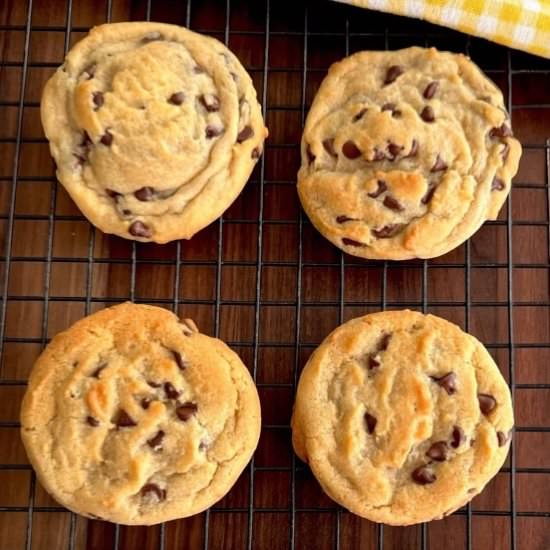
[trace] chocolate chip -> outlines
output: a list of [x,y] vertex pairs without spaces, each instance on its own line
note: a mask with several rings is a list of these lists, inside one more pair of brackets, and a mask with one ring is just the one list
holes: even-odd
[[336,222],[341,224],[349,221],[354,221],[354,219],[344,215],[341,215],[336,218]]
[[374,154],[372,160],[373,161],[380,161],[385,159],[386,157],[385,152],[376,148],[374,150]]
[[421,485],[424,485],[432,483],[436,480],[436,477],[432,470],[425,466],[420,466],[413,471],[411,475],[412,479],[417,483]]
[[[98,427],[100,423],[97,419],[91,416],[87,416],[86,421],[90,426],[94,427]],[[501,433],[500,431],[499,433]]]
[[123,208],[122,213],[124,216],[128,216],[132,215],[132,211],[128,209],[124,209]]
[[160,32],[156,31],[152,31],[143,36],[142,41],[144,43],[160,40],[162,39],[162,36]]
[[418,141],[415,139],[413,139],[409,153],[404,157],[407,158],[408,158],[416,156],[418,152]]
[[241,143],[250,138],[254,135],[254,132],[251,126],[245,126],[239,133],[237,137],[237,143]]
[[143,398],[140,403],[143,409],[147,410],[149,408],[151,401],[151,400],[147,398]]
[[95,91],[97,92],[93,92],[92,96],[93,102],[95,106],[95,110],[96,110],[101,107],[104,103],[104,94],[99,91]]
[[208,139],[219,136],[223,133],[223,128],[219,126],[215,125],[207,125],[205,132],[205,134]]
[[175,361],[180,370],[184,370],[187,366],[184,361],[180,353],[176,351],[172,350],[172,353]]
[[403,150],[405,146],[401,146],[392,142],[390,142],[387,147],[389,154],[391,155],[390,160],[394,160]]
[[334,138],[328,138],[322,141],[323,146],[330,156],[335,157],[335,159],[338,155],[334,149]]
[[461,427],[457,426],[453,426],[451,446],[454,448],[458,448],[459,446],[465,442],[465,436],[464,432]]
[[496,432],[499,447],[505,446],[508,440],[508,437],[504,432],[500,431]]
[[169,382],[165,382],[164,386],[164,390],[167,398],[170,399],[176,399],[180,396],[181,392],[177,390],[176,389],[173,385],[173,384]]
[[346,238],[345,237],[341,239],[343,244],[348,246],[363,247],[367,246],[366,244],[356,241],[352,239]]
[[438,383],[438,385],[445,389],[448,394],[451,395],[455,393],[457,389],[456,386],[456,375],[454,372],[450,372],[443,376],[439,377],[431,376],[431,379]]
[[143,497],[153,496],[160,502],[166,500],[166,490],[161,488],[155,484],[151,483],[143,486],[140,492]]
[[201,440],[198,447],[200,451],[205,451],[208,447],[209,446],[207,441],[203,440]]
[[342,149],[342,154],[349,159],[355,159],[361,156],[361,152],[358,148],[353,141],[347,141],[343,144]]
[[491,185],[491,190],[493,191],[497,190],[498,191],[504,190],[506,187],[505,182],[501,179],[497,177],[494,177],[494,178]]
[[160,450],[162,446],[162,441],[165,435],[165,433],[163,430],[159,430],[156,435],[151,438],[152,439],[147,440],[147,444],[154,450]]
[[154,388],[158,388],[163,384],[155,382],[151,380],[147,380],[147,383],[150,387]]
[[195,65],[193,68],[193,72],[196,74],[201,74],[205,73],[205,72],[204,68],[198,65]]
[[117,199],[121,196],[122,196],[122,194],[111,189],[108,189],[107,187],[106,192],[108,195],[110,197],[116,200]]
[[507,158],[509,153],[510,147],[508,143],[504,143],[504,146],[500,154],[503,160],[506,161]]
[[430,186],[424,196],[422,197],[421,202],[426,205],[427,204],[431,201],[435,192],[437,186],[435,185],[430,185]]
[[391,339],[391,334],[387,333],[383,335],[378,343],[377,347],[378,351],[386,351],[388,347],[389,343]]
[[438,153],[436,160],[434,164],[430,170],[433,173],[447,170],[448,166],[441,158],[439,154]]
[[168,102],[173,105],[178,106],[182,104],[185,100],[185,96],[184,92],[180,91],[180,92],[173,93],[168,99]]
[[82,140],[80,144],[80,146],[85,147],[89,147],[92,143],[92,141],[88,134],[86,130],[83,130],[82,136]]
[[377,188],[374,192],[368,193],[368,196],[374,199],[381,195],[383,193],[387,190],[387,185],[385,181],[383,180],[377,180]]
[[199,97],[199,100],[204,107],[208,112],[215,112],[219,111],[220,107],[220,102],[219,97],[213,94],[204,94]]
[[137,220],[131,224],[129,228],[129,233],[134,236],[139,237],[146,238],[150,238],[152,235],[152,231],[149,226],[138,220]]
[[306,152],[308,159],[309,164],[313,163],[314,162],[316,158],[313,154],[311,150],[310,146],[308,143],[306,150]]
[[404,208],[396,199],[389,195],[388,195],[384,198],[383,205],[386,207],[392,210],[397,211],[402,211],[405,209]]
[[368,362],[368,366],[369,370],[371,370],[379,367],[380,366],[380,362],[372,355],[370,355],[369,358]]
[[423,97],[426,99],[432,99],[438,89],[439,85],[439,81],[431,81],[426,87],[423,93]]
[[251,158],[253,159],[257,159],[260,157],[261,153],[260,149],[257,147],[253,149],[251,153]]
[[138,425],[129,415],[124,409],[120,409],[114,422],[118,428],[125,427],[132,427]]
[[444,441],[439,441],[432,444],[426,453],[428,457],[436,461],[444,461],[447,459],[448,451],[447,443]]
[[176,408],[176,413],[179,419],[183,421],[187,421],[194,415],[198,408],[196,404],[191,402],[187,402],[181,405]]
[[483,414],[487,416],[496,406],[496,402],[495,398],[491,395],[487,394],[478,394],[478,398],[480,409]]
[[509,137],[513,136],[513,133],[510,127],[504,123],[499,127],[495,127],[490,130],[489,135],[492,138],[500,137],[499,138]]
[[139,201],[146,202],[153,200],[155,191],[153,187],[147,186],[141,188],[134,192],[134,194],[135,198],[139,200]]
[[105,134],[100,138],[100,142],[104,145],[107,146],[111,146],[113,141],[113,136],[111,132],[107,129],[106,128]]
[[386,73],[384,81],[384,85],[387,85],[393,83],[402,73],[403,75],[404,70],[402,67],[397,65],[394,65],[389,67]]
[[353,117],[352,121],[355,122],[359,121],[365,114],[368,110],[367,108],[363,108]]
[[424,121],[429,123],[434,122],[435,118],[435,114],[431,106],[425,106],[421,112],[420,115],[421,117]]
[[389,102],[382,105],[381,110],[382,112],[387,111],[392,111],[396,108],[396,104],[394,103]]
[[367,412],[366,412],[364,416],[364,418],[367,428],[368,433],[371,434],[374,432],[377,423],[377,419],[373,416]]
[[89,80],[93,78],[95,74],[96,68],[96,64],[92,64],[85,68],[82,74],[87,74],[87,79]]
[[91,375],[91,376],[95,378],[99,378],[100,373],[107,367],[107,363],[101,363],[96,369]]
[[372,229],[371,231],[374,236],[378,238],[390,238],[394,236],[402,230],[405,224],[390,224],[378,229]]

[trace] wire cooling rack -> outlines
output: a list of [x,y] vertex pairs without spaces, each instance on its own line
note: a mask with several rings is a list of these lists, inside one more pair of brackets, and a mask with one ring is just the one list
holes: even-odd
[[[0,235],[1,244],[0,379],[0,549],[188,549],[348,549],[485,548],[540,550],[550,548],[550,238],[549,230],[550,112],[550,62],[431,25],[327,2],[225,1],[29,1],[5,0],[0,5]],[[195,517],[149,528],[127,527],[83,519],[63,509],[43,491],[30,468],[19,438],[18,410],[31,365],[50,337],[84,315],[125,299],[157,304],[196,319],[203,332],[225,338],[249,366],[259,387],[265,423],[255,458],[230,493],[212,509]],[[65,51],[95,23],[145,19],[174,22],[217,37],[235,50],[253,77],[271,134],[265,152],[243,194],[220,220],[189,241],[162,246],[137,244],[106,236],[89,225],[57,182],[39,120],[39,101],[42,84],[62,61]],[[525,153],[509,199],[498,220],[486,224],[470,241],[447,255],[430,261],[366,262],[344,255],[317,234],[301,212],[294,189],[302,124],[317,87],[332,62],[358,49],[395,49],[416,44],[469,53],[502,89]],[[367,312],[403,307],[432,312],[455,322],[481,339],[496,359],[515,396],[516,431],[509,458],[499,474],[471,504],[440,522],[404,528],[383,527],[349,514],[325,496],[307,468],[291,452],[289,422],[296,380],[312,349],[340,322]]]

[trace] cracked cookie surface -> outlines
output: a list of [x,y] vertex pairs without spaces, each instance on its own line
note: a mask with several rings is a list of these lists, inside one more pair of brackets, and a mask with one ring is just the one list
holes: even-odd
[[256,447],[260,431],[260,406],[257,392],[249,372],[237,356],[222,341],[200,334],[191,320],[179,321],[175,315],[161,308],[127,303],[103,310],[81,320],[52,340],[34,366],[21,409],[22,438],[30,460],[46,490],[64,506],[80,514],[125,524],[146,525],[188,516],[206,509],[225,495],[249,461]]
[[333,65],[317,93],[307,118],[302,140],[302,163],[298,176],[298,190],[303,207],[316,228],[335,245],[351,254],[367,258],[398,260],[439,256],[455,248],[472,235],[485,220],[495,219],[507,196],[519,162],[522,147],[513,136],[501,91],[464,55],[414,47],[398,51],[359,52]]
[[151,22],[102,24],[74,46],[44,89],[41,106],[42,123],[57,165],[57,176],[86,217],[102,231],[130,239],[162,243],[181,238],[187,239],[221,215],[241,191],[261,153],[267,133],[252,81],[236,57],[221,42],[178,26]]
[[510,444],[513,425],[513,413],[509,389],[498,368],[481,343],[452,324],[435,316],[405,310],[376,313],[352,320],[337,328],[314,352],[300,377],[292,422],[293,445],[298,456],[307,463],[328,495],[351,511],[370,520],[395,525],[407,525],[441,518],[456,510],[478,494],[504,463]]

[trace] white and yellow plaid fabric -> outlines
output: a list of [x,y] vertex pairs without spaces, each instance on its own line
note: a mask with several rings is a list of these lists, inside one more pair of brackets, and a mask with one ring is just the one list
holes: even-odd
[[550,58],[550,0],[339,0],[339,1],[375,10],[423,19],[467,33],[534,54]]

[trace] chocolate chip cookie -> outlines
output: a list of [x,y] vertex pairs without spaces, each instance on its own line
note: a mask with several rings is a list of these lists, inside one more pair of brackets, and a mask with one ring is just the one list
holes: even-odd
[[252,81],[236,57],[221,42],[174,25],[145,22],[102,24],[71,49],[64,62],[48,82],[43,93],[41,108],[42,123],[57,167],[57,176],[86,217],[102,231],[130,239],[163,243],[182,238],[187,239],[221,215],[241,191],[261,153],[267,133]]
[[21,410],[22,437],[29,458],[46,490],[64,506],[80,514],[124,524],[149,525],[198,513],[219,500],[232,486],[252,456],[260,434],[260,409],[258,395],[249,372],[237,356],[222,341],[200,334],[191,320],[179,321],[175,315],[161,308],[127,303],[103,310],[81,320],[52,340],[34,366]]
[[397,51],[357,53],[333,65],[318,91],[307,118],[302,140],[302,164],[298,174],[298,190],[303,207],[314,225],[326,238],[348,253],[366,258],[398,260],[439,256],[455,248],[472,235],[485,220],[495,219],[508,194],[521,154],[521,146],[514,137],[500,90],[464,55],[414,47]]
[[292,423],[294,448],[298,456],[308,463],[322,486],[332,498],[351,511],[370,520],[395,525],[405,525],[443,518],[472,499],[500,469],[508,452],[513,424],[513,413],[509,389],[499,370],[481,343],[452,324],[435,316],[405,310],[371,314],[345,323],[328,336],[310,358],[300,378]]

